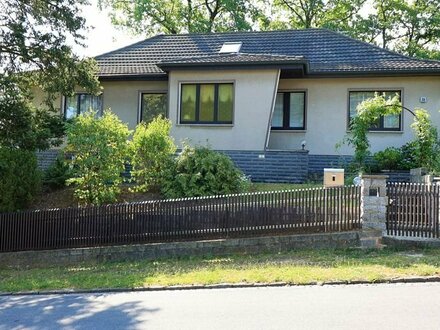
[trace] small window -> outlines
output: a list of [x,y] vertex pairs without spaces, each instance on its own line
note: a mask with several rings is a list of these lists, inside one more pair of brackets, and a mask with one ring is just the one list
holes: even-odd
[[305,130],[305,102],[306,92],[281,92],[283,93],[278,93],[275,102],[275,107],[272,119],[272,130]]
[[82,93],[78,93],[73,96],[69,97],[65,97],[65,101],[64,114],[65,119],[70,119],[75,117],[80,114],[90,110],[95,111],[100,115],[102,112],[102,94],[97,96],[90,94]]
[[141,98],[140,121],[147,123],[151,122],[154,118],[160,115],[166,118],[167,114],[167,94],[163,93],[142,93]]
[[185,124],[232,124],[233,112],[233,83],[213,83],[211,84],[181,84],[181,91],[180,118],[180,123]]
[[[401,101],[401,91],[397,90],[389,91],[382,91],[378,90],[376,91],[349,91],[349,115],[348,122],[350,123],[351,119],[357,114],[357,106],[364,101],[375,96],[375,93],[381,94],[390,99],[398,95]],[[381,116],[376,123],[373,124],[370,128],[371,131],[401,131],[401,114],[397,115],[393,115]]]

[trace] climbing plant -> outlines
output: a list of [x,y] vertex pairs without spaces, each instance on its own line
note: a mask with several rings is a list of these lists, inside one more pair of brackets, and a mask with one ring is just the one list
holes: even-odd
[[343,144],[349,145],[354,147],[354,162],[356,169],[360,172],[365,171],[365,162],[370,153],[369,150],[370,145],[367,134],[369,130],[382,116],[391,115],[396,115],[400,114],[402,107],[400,100],[399,95],[390,98],[383,94],[375,93],[375,96],[364,101],[357,106],[357,115],[352,118],[350,122],[350,129],[342,141],[336,145],[339,147]]
[[433,125],[428,112],[424,109],[419,108],[415,110],[415,114],[414,121],[411,125],[415,135],[414,146],[415,157],[418,161],[418,165],[427,169],[431,172],[438,170],[439,164],[440,144],[439,144],[437,128]]

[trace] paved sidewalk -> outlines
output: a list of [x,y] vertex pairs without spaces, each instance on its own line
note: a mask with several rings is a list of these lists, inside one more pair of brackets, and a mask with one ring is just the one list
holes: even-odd
[[416,283],[408,284],[352,285],[223,289],[116,293],[18,296],[10,296],[0,297],[0,329],[170,329],[361,329],[440,329],[440,283]]

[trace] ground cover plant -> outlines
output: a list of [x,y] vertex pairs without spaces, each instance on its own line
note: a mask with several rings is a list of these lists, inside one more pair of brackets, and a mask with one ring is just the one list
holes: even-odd
[[147,261],[116,262],[96,264],[83,264],[67,267],[54,267],[31,269],[0,269],[0,292],[34,291],[62,289],[127,288],[138,287],[229,283],[265,283],[284,282],[294,284],[303,284],[320,282],[365,280],[372,282],[403,277],[440,275],[440,249],[419,249],[411,250],[386,248],[382,250],[362,250],[356,249],[334,250],[299,250],[288,252],[251,255],[232,255],[217,257],[211,256]]

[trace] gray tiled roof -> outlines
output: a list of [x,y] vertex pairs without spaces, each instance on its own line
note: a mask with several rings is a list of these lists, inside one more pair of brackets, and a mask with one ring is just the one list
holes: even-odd
[[[419,60],[411,58],[362,42],[355,40],[333,31],[322,29],[308,29],[261,32],[241,32],[201,34],[160,35],[96,57],[100,70],[100,77],[149,76],[158,76],[165,75],[164,71],[159,68],[160,64],[183,64],[248,63],[270,63],[290,62],[297,60],[307,60],[309,66],[307,74],[312,75],[330,75],[374,73],[391,74],[401,73],[416,74],[440,74],[440,61]],[[218,54],[224,42],[242,42],[241,55]]]
[[178,65],[179,64],[199,64],[234,63],[278,63],[304,61],[304,57],[302,56],[271,55],[261,54],[233,53],[229,53],[227,54],[218,54],[208,55],[193,57],[188,57],[178,58],[160,61],[158,64],[160,68],[161,67],[168,64]]

